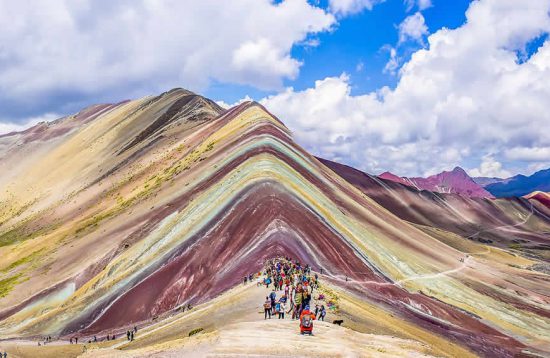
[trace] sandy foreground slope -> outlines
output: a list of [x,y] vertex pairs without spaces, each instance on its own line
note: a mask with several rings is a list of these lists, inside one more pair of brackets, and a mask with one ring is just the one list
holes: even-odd
[[[460,347],[449,343],[442,338],[409,325],[378,309],[374,309],[358,298],[341,291],[333,291],[333,286],[329,284],[324,285],[324,292],[330,292],[337,297],[340,309],[336,312],[329,312],[325,322],[314,322],[314,337],[299,335],[298,321],[274,319],[264,320],[262,309],[263,298],[270,292],[264,287],[258,287],[254,284],[236,286],[224,294],[187,312],[177,314],[138,331],[135,341],[129,343],[122,333],[115,342],[71,345],[63,341],[53,342],[45,346],[39,346],[33,341],[23,341],[1,342],[0,351],[7,350],[12,357],[199,357],[287,356],[322,357],[396,357],[458,356],[465,357],[474,355]],[[190,330],[204,328],[201,333],[188,337]],[[344,319],[343,327],[332,324],[333,319]],[[378,320],[376,325],[369,324],[370,320]],[[365,333],[372,331],[385,332],[381,334]]]

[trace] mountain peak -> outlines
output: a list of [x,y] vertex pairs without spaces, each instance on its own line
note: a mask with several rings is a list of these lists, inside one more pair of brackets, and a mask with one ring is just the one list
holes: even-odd
[[180,87],[176,87],[167,91],[160,95],[171,94],[176,94],[174,93],[185,95],[195,95],[197,94],[189,90]]
[[456,173],[468,175],[467,173],[464,169],[459,166],[455,166],[453,170],[451,171],[454,173]]
[[393,177],[397,177],[396,175],[388,171],[386,171],[378,175],[378,177],[383,178]]
[[400,177],[388,172],[383,173],[379,177],[383,179],[389,180],[413,187],[420,190],[427,190],[435,192],[459,194],[465,196],[470,197],[493,198],[493,196],[479,185],[467,174],[465,170],[458,166],[457,166],[451,171],[446,171],[427,177],[428,178],[418,177],[408,178]]

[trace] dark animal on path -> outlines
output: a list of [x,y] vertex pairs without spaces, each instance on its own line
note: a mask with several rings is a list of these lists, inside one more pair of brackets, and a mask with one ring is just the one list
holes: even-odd
[[334,319],[333,324],[337,324],[337,325],[341,326],[341,325],[343,322],[343,320],[335,320]]

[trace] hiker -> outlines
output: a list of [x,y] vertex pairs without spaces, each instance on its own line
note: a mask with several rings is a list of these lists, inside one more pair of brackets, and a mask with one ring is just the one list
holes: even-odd
[[134,333],[137,333],[138,329],[137,330],[137,326],[134,326]]
[[301,289],[301,285],[300,285],[296,287],[294,295],[294,306],[295,308],[293,312],[292,319],[298,319],[300,315],[302,306],[302,299],[303,297]]
[[97,338],[94,334],[94,337],[93,342],[97,342]]
[[243,283],[245,286],[247,282],[247,276],[244,276]]
[[115,340],[116,338],[115,334],[112,335],[112,340]]
[[127,340],[130,341],[130,332],[128,329],[127,334]]
[[269,315],[269,319],[271,319],[271,301],[269,297],[270,296],[266,296],[266,300],[264,303],[264,321]]
[[78,337],[75,337],[75,344],[78,344]]
[[313,321],[316,317],[309,311],[309,306],[305,306],[305,307],[301,314],[300,315],[300,333],[303,334],[308,334],[312,335],[313,325]]
[[324,305],[321,305],[320,311],[319,313],[319,317],[318,319],[322,321],[324,321],[324,319],[326,315],[326,313],[327,313]]
[[281,309],[281,303],[280,301],[275,303],[275,308],[273,314],[279,314]]
[[278,318],[280,319],[284,319],[285,317],[284,318],[286,307],[286,300],[283,300],[283,297],[282,297],[279,302],[279,314]]
[[130,341],[133,341],[134,339],[134,333],[132,330],[130,333]]
[[74,339],[70,338],[70,344],[73,344],[73,340]]
[[276,294],[274,289],[273,289],[269,297],[271,301],[271,307],[273,311],[273,314],[275,314],[275,308]]
[[299,319],[302,309],[301,302],[300,304],[296,303],[295,303],[293,312],[292,317],[293,321],[295,319]]
[[308,290],[307,285],[302,293],[303,297],[302,300],[302,307],[305,308],[305,306],[309,306],[311,298],[311,295]]

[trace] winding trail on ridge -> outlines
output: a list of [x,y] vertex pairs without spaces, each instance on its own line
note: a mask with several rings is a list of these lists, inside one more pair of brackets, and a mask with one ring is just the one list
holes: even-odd
[[[459,272],[466,268],[468,263],[473,254],[466,254],[458,267],[437,273],[429,274],[425,274],[413,276],[393,282],[380,282],[369,280],[361,281],[350,279],[343,279],[339,276],[333,275],[325,275],[332,279],[343,282],[347,282],[370,285],[381,286],[396,286],[401,287],[401,284],[407,282],[425,279],[431,279],[454,273]],[[534,213],[533,203],[530,203],[530,212],[522,221],[515,224],[503,225],[487,229],[481,230],[469,236],[465,237],[466,239],[470,239],[484,232],[499,230],[506,228],[518,227],[525,224],[531,217]],[[482,255],[487,254],[491,251],[489,247],[485,246],[486,251],[477,253],[472,253],[475,255]],[[358,271],[357,273],[363,273]]]
[[370,280],[362,281],[355,280],[349,279],[345,280],[337,276],[331,276],[325,275],[334,280],[351,283],[355,283],[371,285],[380,286],[396,286],[401,287],[401,284],[405,282],[414,281],[424,279],[430,279],[453,273],[458,272],[464,269],[468,263],[471,256],[467,255],[463,260],[459,266],[455,268],[440,272],[431,274],[426,274],[413,276],[393,282],[379,282]]
[[516,227],[526,224],[527,222],[531,217],[534,213],[534,208],[532,203],[528,203],[530,204],[530,213],[520,222],[515,224],[509,225],[503,225],[487,229],[481,230],[471,235],[466,237],[466,239],[470,239],[484,232],[499,230],[501,229],[511,227],[509,228]]

